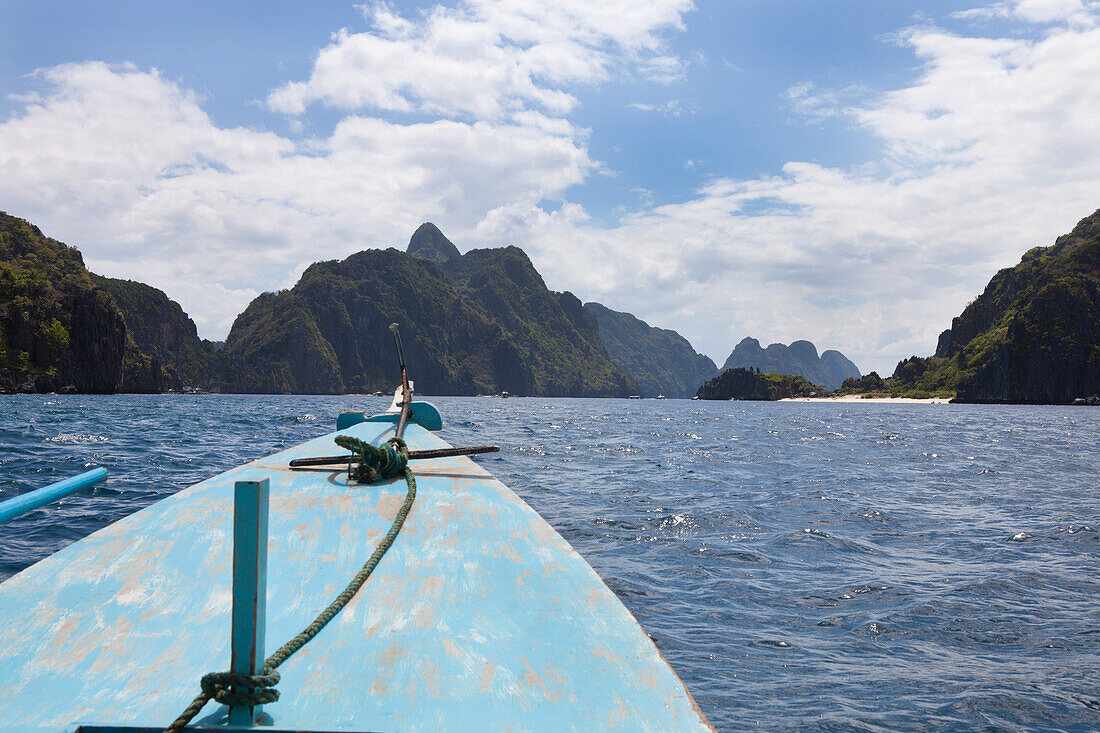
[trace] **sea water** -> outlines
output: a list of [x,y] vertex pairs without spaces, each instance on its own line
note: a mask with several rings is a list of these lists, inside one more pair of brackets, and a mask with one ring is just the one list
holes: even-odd
[[[437,398],[445,423],[440,435],[455,445],[496,443],[503,451],[476,459],[527,501],[579,551],[630,609],[718,730],[1099,730],[1100,720],[1100,408],[904,404],[699,402],[672,400]],[[331,430],[341,409],[382,410],[388,400],[361,397],[164,395],[156,396],[0,396],[0,501],[98,465],[109,470],[107,483],[0,526],[0,580],[115,520],[216,473]]]

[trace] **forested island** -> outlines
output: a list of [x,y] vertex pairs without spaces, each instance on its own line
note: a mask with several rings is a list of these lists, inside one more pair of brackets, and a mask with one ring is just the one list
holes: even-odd
[[837,350],[826,350],[819,355],[814,344],[805,340],[795,341],[788,345],[774,343],[763,349],[756,338],[746,337],[734,349],[722,367],[723,371],[736,368],[752,368],[768,374],[801,376],[808,381],[828,389],[836,389],[848,378],[858,378],[860,374],[859,367]]
[[772,373],[762,373],[758,368],[728,368],[721,374],[703,384],[697,392],[697,398],[708,400],[736,400],[773,401],[801,397],[820,397],[829,394],[826,388],[811,383],[802,376]]
[[1052,246],[1036,247],[1024,253],[1019,264],[995,273],[983,293],[973,300],[940,336],[935,353],[928,357],[913,356],[900,362],[891,376],[883,379],[876,373],[844,381],[837,394],[876,394],[910,397],[948,396],[960,402],[987,403],[1064,404],[1100,395],[1100,210],[1081,220],[1069,234],[1059,237]]

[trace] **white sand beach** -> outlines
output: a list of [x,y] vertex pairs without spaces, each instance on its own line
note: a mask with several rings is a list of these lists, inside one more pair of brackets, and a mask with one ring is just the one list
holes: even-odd
[[811,398],[807,397],[785,398],[779,401],[812,402],[834,402],[857,403],[922,404],[948,404],[950,399],[939,397],[920,399],[896,397],[877,397],[865,398],[859,395],[846,395],[834,397],[819,397]]

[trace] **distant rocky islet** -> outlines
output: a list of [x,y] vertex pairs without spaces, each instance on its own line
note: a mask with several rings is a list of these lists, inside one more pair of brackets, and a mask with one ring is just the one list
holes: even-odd
[[699,389],[696,396],[701,399],[712,400],[738,400],[769,401],[805,397],[817,397],[826,395],[829,391],[822,387],[811,383],[802,376],[789,374],[765,373],[755,368],[734,367],[726,369],[718,376],[705,382]]
[[738,368],[754,368],[766,373],[794,375],[803,377],[810,382],[830,390],[839,388],[846,378],[860,378],[861,373],[854,363],[838,351],[829,349],[819,355],[814,344],[805,340],[795,341],[788,345],[774,343],[763,349],[756,338],[747,337],[738,344],[723,365],[723,370]]

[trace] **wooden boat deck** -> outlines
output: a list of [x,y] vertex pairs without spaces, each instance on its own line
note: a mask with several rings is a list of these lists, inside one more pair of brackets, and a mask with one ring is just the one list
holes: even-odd
[[[264,708],[274,728],[339,731],[494,730],[711,730],[687,691],[624,606],[577,553],[550,526],[508,488],[466,457],[415,462],[419,495],[399,537],[360,593],[315,639],[280,668],[282,699]],[[233,486],[237,480],[270,479],[270,500],[266,654],[298,632],[347,584],[388,528],[407,491],[402,479],[371,486],[347,485],[345,473],[328,470],[290,471],[289,459],[335,452],[331,433],[203,481],[101,530],[0,583],[0,731],[72,731],[78,724],[164,726],[197,694],[200,675],[229,668]],[[340,432],[366,440],[383,441],[394,425],[365,422]],[[410,449],[448,447],[436,436],[413,423],[405,433]],[[224,719],[225,708],[212,701],[192,724],[210,725]]]

